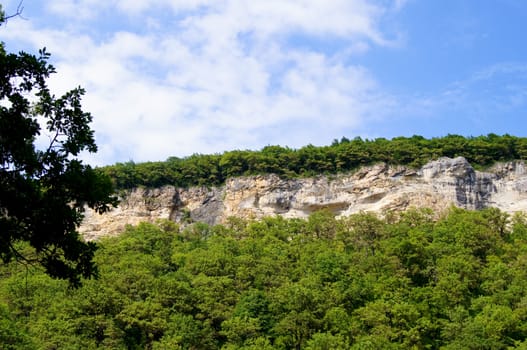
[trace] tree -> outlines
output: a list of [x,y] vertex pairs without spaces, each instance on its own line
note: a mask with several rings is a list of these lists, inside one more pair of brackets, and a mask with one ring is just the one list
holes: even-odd
[[[84,242],[76,230],[82,221],[85,205],[101,213],[116,205],[116,198],[112,196],[113,190],[111,180],[77,159],[81,151],[96,152],[94,134],[89,125],[93,117],[81,109],[81,97],[85,92],[80,86],[59,97],[53,95],[45,82],[56,69],[48,62],[50,54],[42,48],[37,56],[22,52],[17,54],[7,53],[3,42],[0,48],[0,256],[5,263],[13,259],[29,263],[37,263],[44,267],[47,273],[54,277],[67,279],[74,284],[78,283],[81,277],[91,277],[97,274],[92,260],[96,246],[93,242]],[[44,147],[37,147],[37,139],[40,146],[42,138],[48,135],[49,143]],[[6,18],[0,6],[0,21]],[[26,242],[34,249],[28,252]]]

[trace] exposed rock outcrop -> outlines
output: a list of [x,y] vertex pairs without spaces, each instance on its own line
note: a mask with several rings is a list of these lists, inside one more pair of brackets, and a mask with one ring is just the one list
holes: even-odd
[[306,217],[312,212],[325,208],[339,215],[348,215],[362,211],[404,210],[410,207],[428,207],[440,212],[453,205],[468,209],[479,209],[491,206],[509,212],[527,210],[527,170],[523,161],[501,163],[485,172],[476,171],[463,157],[453,159],[443,158],[429,163],[417,170],[402,166],[392,166],[381,164],[364,167],[353,173],[302,179],[283,179],[273,174],[229,179],[222,187],[195,187],[184,189],[167,186],[156,189],[139,188],[123,193],[119,207],[101,216],[89,211],[80,230],[88,240],[121,232],[127,224],[136,224],[142,221],[154,221],[158,219],[169,219],[178,222],[198,221],[213,224],[221,223],[231,216],[250,218],[279,215],[289,218]]

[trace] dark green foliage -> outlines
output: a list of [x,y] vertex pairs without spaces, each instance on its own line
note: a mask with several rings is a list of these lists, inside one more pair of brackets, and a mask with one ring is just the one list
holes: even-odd
[[309,145],[296,150],[279,146],[268,146],[259,151],[232,151],[214,155],[202,155],[196,154],[186,158],[169,158],[166,162],[120,163],[100,169],[112,178],[118,188],[131,188],[139,186],[156,187],[167,185],[186,187],[196,185],[212,186],[222,184],[228,177],[272,173],[285,177],[302,177],[323,174],[332,174],[354,170],[361,166],[380,162],[417,167],[442,156],[451,157],[463,156],[476,167],[487,167],[498,161],[527,159],[527,139],[508,135],[498,136],[493,133],[486,136],[470,137],[451,135],[438,138],[426,139],[420,136],[407,137],[399,137],[389,140],[381,138],[373,140],[365,140],[358,138],[351,140],[344,138],[340,141],[334,141],[331,146],[319,147]]
[[[7,53],[1,44],[0,49],[0,258],[5,262],[15,259],[28,263],[36,262],[45,268],[48,275],[67,279],[74,284],[78,283],[80,277],[94,276],[96,271],[92,260],[96,244],[84,242],[75,230],[81,222],[85,204],[102,213],[116,202],[112,195],[113,187],[110,179],[88,166],[84,165],[76,158],[81,151],[96,152],[93,131],[88,127],[93,117],[81,109],[81,98],[84,93],[83,88],[76,88],[59,97],[53,96],[45,82],[55,70],[48,62],[49,54],[43,48],[37,56],[21,52],[17,54]],[[49,144],[36,148],[36,141],[39,136],[48,136]],[[27,242],[34,251],[21,250],[19,242]]]
[[329,212],[319,212],[304,220],[288,220],[278,217],[257,221],[232,220],[225,226],[196,225],[182,230],[172,223],[144,224],[128,228],[120,237],[103,239],[96,254],[101,278],[85,281],[80,289],[69,289],[66,283],[51,279],[37,271],[26,272],[21,265],[5,265],[0,271],[0,339],[6,348],[170,349],[508,349],[527,344],[527,229],[525,215],[518,214],[511,218],[498,210],[468,211],[454,208],[437,222],[429,210],[413,210],[383,219],[371,214],[357,214],[345,219],[335,219]]

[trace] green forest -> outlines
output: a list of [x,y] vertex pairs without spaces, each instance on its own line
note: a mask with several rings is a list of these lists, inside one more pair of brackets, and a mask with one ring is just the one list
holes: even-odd
[[329,146],[318,147],[311,145],[296,149],[279,146],[268,146],[259,151],[239,150],[210,155],[195,154],[184,158],[172,157],[163,162],[153,162],[135,163],[131,161],[101,168],[100,170],[113,179],[116,187],[120,189],[132,188],[137,186],[158,187],[165,185],[173,185],[179,187],[185,187],[197,185],[220,185],[229,177],[273,173],[286,178],[313,176],[321,174],[333,174],[351,171],[359,167],[379,162],[416,167],[423,166],[426,162],[443,157],[453,157],[464,156],[475,168],[485,168],[498,161],[527,159],[527,138],[505,135],[490,134],[485,136],[467,137],[456,135],[427,139],[421,136],[399,137],[391,139],[380,138],[369,140],[358,137],[351,140],[344,137],[340,140],[336,140]]
[[123,235],[101,239],[95,258],[99,271],[98,279],[84,279],[80,288],[71,288],[67,281],[53,279],[34,266],[12,263],[0,267],[0,343],[4,349],[381,349],[527,349],[527,217],[521,213],[511,216],[496,209],[474,211],[452,208],[438,220],[429,209],[417,209],[381,217],[370,213],[362,213],[339,219],[325,211],[314,212],[308,219],[267,218],[260,221],[248,221],[232,217],[225,225],[209,226],[198,222],[184,229],[169,221],[127,227]]
[[[160,349],[299,349],[316,350],[439,349],[522,349],[527,350],[527,213],[508,214],[492,207],[474,212],[453,207],[441,214],[422,207],[399,213],[361,213],[338,219],[328,211],[318,210],[305,219],[270,217],[257,221],[231,217],[225,224],[212,226],[197,222],[182,226],[168,220],[129,226],[119,235],[87,243],[77,230],[87,207],[101,214],[118,205],[114,190],[169,185],[180,187],[221,185],[230,177],[273,173],[285,178],[338,174],[379,162],[417,167],[440,157],[465,157],[476,169],[484,169],[500,161],[527,160],[527,138],[492,134],[474,137],[454,135],[428,139],[420,136],[368,139],[344,137],[328,146],[309,145],[298,149],[270,145],[258,151],[238,150],[209,155],[195,154],[184,158],[172,157],[162,162],[122,163],[95,169],[81,162],[80,154],[97,152],[91,114],[82,110],[81,100],[86,91],[79,86],[57,97],[48,87],[47,80],[56,71],[45,48],[35,55],[23,52],[9,53],[0,41],[0,261],[0,350]],[[22,14],[22,0],[15,12],[4,13],[0,4],[0,26]],[[36,143],[42,136],[50,141],[43,148]]]

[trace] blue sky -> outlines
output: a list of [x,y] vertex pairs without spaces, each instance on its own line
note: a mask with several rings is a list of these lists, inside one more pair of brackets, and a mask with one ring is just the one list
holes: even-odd
[[[527,1],[520,0],[133,0],[23,0],[23,19],[13,19],[0,28],[0,38],[10,51],[26,50],[32,52],[46,46],[58,71],[49,83],[57,95],[81,84],[87,91],[82,106],[93,115],[99,153],[83,156],[88,163],[99,165],[128,161],[163,160],[170,156],[186,156],[195,153],[216,153],[236,149],[256,149],[275,144],[297,148],[308,144],[326,145],[343,136],[369,138],[420,135],[431,137],[455,134],[474,136],[491,133],[527,136],[527,51],[523,36],[527,31]],[[19,0],[0,0],[8,14],[15,11]]]

